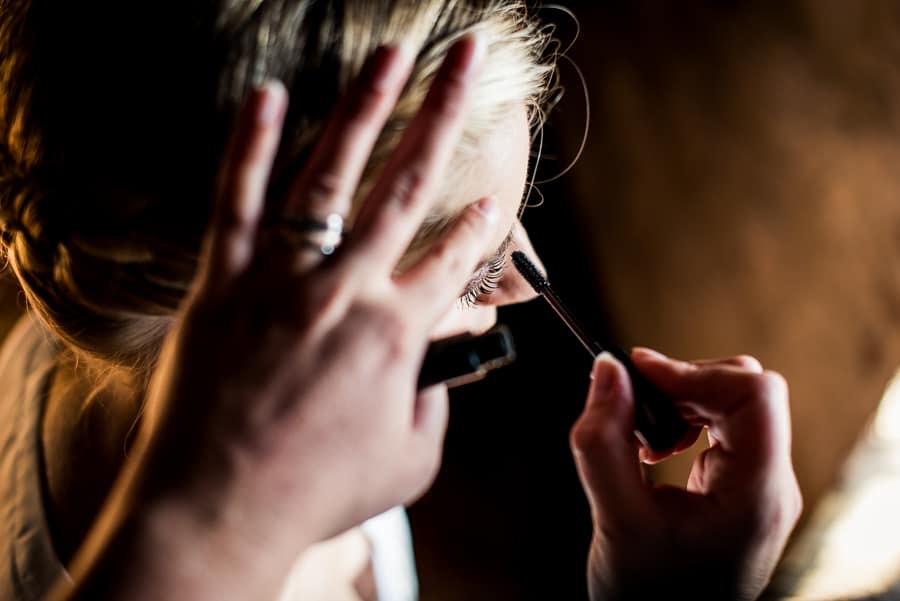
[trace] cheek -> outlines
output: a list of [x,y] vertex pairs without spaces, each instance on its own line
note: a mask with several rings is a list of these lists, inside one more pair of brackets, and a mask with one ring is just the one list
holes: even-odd
[[431,331],[430,338],[434,340],[469,332],[479,334],[488,330],[496,324],[497,318],[496,307],[479,305],[472,307],[461,307],[458,303],[454,305]]

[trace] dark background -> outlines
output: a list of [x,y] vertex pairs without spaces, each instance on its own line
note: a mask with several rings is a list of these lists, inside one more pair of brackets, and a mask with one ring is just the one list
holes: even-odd
[[[584,580],[586,552],[590,535],[589,513],[569,452],[568,432],[582,409],[592,359],[543,301],[502,309],[499,320],[512,328],[518,351],[517,363],[493,374],[484,381],[452,392],[451,424],[447,437],[444,466],[433,489],[411,509],[423,599],[579,599],[585,597]],[[597,309],[582,246],[574,234],[575,226],[564,205],[548,195],[546,206],[527,210],[524,220],[558,291],[595,332],[603,332],[603,317]]]

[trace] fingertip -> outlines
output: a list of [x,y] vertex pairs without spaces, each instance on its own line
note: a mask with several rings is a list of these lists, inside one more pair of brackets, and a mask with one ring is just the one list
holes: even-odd
[[267,79],[255,88],[255,92],[257,96],[257,100],[254,113],[254,117],[259,124],[265,126],[273,126],[279,123],[283,117],[288,93],[283,83],[277,79]]
[[405,63],[411,65],[414,63],[418,54],[418,49],[410,40],[404,39],[390,45],[397,53],[400,60]]
[[473,46],[472,53],[472,62],[476,67],[480,65],[486,57],[488,48],[487,41],[484,35],[479,31],[476,30],[469,34],[468,34],[472,41]]
[[647,448],[643,446],[643,445],[638,438],[637,445],[638,443],[638,457],[640,462],[645,463],[650,463],[650,452]]
[[474,29],[464,34],[460,39],[458,43],[461,48],[464,55],[465,55],[472,66],[477,66],[478,63],[484,59],[487,53],[487,42],[484,34],[479,29]]
[[612,377],[611,372],[615,370],[618,362],[611,353],[605,351],[598,354],[594,359],[591,374],[591,380],[595,381],[598,385],[603,386],[608,385],[608,379]]
[[287,90],[285,84],[279,79],[274,77],[265,79],[254,88],[260,93],[270,94],[274,97],[281,99],[287,96]]
[[592,385],[588,399],[588,408],[592,407],[599,408],[610,414],[619,414],[627,404],[628,396],[624,391],[624,383],[627,379],[622,365],[608,352],[602,352],[595,358],[591,374]]
[[491,229],[498,219],[498,199],[494,196],[489,196],[480,199],[466,207],[457,219],[456,225],[447,238],[457,248],[462,252],[462,256],[466,257],[466,269],[473,269],[489,243],[488,234]]
[[470,81],[480,71],[480,67],[487,53],[487,45],[484,35],[475,29],[467,33],[458,39],[449,51],[445,65],[447,75],[454,78],[458,78],[463,81]]

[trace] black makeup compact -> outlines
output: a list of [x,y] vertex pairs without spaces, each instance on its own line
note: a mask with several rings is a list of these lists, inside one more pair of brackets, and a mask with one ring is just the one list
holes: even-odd
[[506,326],[500,325],[482,335],[464,334],[432,342],[427,350],[419,376],[418,385],[419,390],[442,383],[450,387],[459,386],[482,379],[491,371],[510,364],[515,360],[515,349],[511,333]]

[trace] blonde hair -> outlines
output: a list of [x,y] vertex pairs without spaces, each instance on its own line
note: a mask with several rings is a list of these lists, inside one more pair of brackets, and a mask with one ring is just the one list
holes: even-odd
[[[305,162],[332,107],[378,45],[401,42],[418,51],[415,69],[372,155],[361,192],[370,185],[425,96],[429,84],[449,46],[462,35],[478,29],[488,42],[488,53],[452,170],[460,173],[479,139],[502,122],[512,106],[527,105],[534,125],[538,123],[553,67],[544,54],[548,37],[519,1],[464,0],[226,0],[176,3],[176,9],[143,2],[138,19],[118,2],[100,7],[66,2],[49,8],[36,0],[0,0],[0,245],[35,314],[70,347],[111,364],[144,369],[150,365],[195,272],[198,247],[208,221],[216,168],[237,111],[250,88],[267,77],[283,80],[292,96],[272,183],[277,194]],[[416,243],[421,244],[441,230],[451,216],[437,214],[425,225]],[[114,31],[101,24],[118,21]]]

